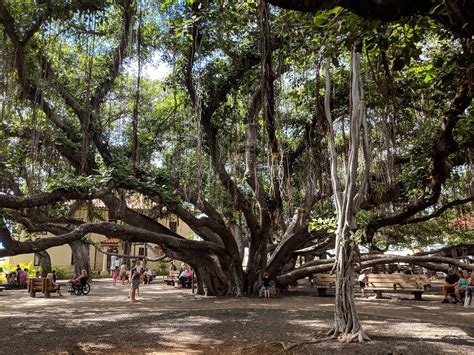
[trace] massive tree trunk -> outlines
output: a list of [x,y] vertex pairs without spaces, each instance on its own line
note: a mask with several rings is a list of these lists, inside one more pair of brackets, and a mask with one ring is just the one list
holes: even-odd
[[41,251],[37,253],[36,253],[39,260],[39,262],[41,269],[41,275],[43,278],[47,276],[47,274],[52,272],[51,259],[49,253],[46,251]]
[[258,287],[261,280],[261,277],[267,265],[267,247],[270,234],[266,233],[259,232],[252,236],[251,241],[249,252],[249,257],[247,265],[247,270],[244,287],[247,294],[252,294],[258,291]]
[[224,272],[220,262],[216,256],[210,255],[203,255],[197,256],[187,255],[187,260],[192,260],[189,264],[196,270],[198,285],[198,293],[208,296],[223,296],[229,294],[232,290],[232,283],[227,274]]
[[241,230],[237,224],[233,222],[230,222],[229,227],[230,232],[231,232],[234,237],[237,244],[238,252],[239,250],[240,263],[242,263],[244,256],[245,243],[244,241],[243,234]]
[[77,240],[70,243],[69,244],[71,248],[73,257],[74,273],[79,276],[82,270],[86,270],[88,275],[90,275],[89,250],[89,245],[80,240]]

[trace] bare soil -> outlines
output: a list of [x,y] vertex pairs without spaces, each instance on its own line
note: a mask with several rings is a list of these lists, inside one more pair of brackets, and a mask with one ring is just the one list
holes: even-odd
[[394,295],[390,298],[379,300],[358,298],[357,304],[363,324],[372,341],[361,344],[347,344],[325,338],[325,334],[332,326],[334,297],[318,297],[315,289],[302,285],[297,291],[280,294],[274,299],[244,298],[214,298],[192,295],[190,290],[177,289],[158,281],[140,288],[139,304],[130,304],[127,286],[112,286],[110,279],[91,283],[92,290],[88,296],[72,296],[64,292],[64,298],[53,294],[49,300],[40,295],[32,299],[24,289],[0,292],[0,354],[68,353],[72,354],[93,353],[158,353],[186,354],[190,353],[219,354],[313,353],[324,354],[438,354],[451,353],[474,354],[474,308],[467,309],[459,305],[441,304],[441,296],[423,294],[424,301],[413,301],[411,295]]

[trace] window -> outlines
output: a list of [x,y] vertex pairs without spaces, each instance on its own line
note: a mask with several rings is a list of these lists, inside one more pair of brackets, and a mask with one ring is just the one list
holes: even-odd
[[176,233],[177,229],[177,222],[173,221],[170,221],[170,230],[175,233]]
[[145,248],[143,247],[139,247],[139,251],[138,255],[145,256]]
[[74,265],[74,260],[73,253],[71,253],[71,265]]

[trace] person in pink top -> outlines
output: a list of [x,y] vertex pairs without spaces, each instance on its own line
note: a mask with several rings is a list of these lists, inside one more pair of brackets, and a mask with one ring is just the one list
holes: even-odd
[[117,267],[116,266],[112,273],[113,279],[113,284],[115,287],[118,278],[119,276],[119,268]]
[[17,269],[17,275],[20,287],[21,288],[25,288],[27,282],[28,276],[27,271],[28,273],[28,269],[26,269],[22,270],[21,267],[18,271]]

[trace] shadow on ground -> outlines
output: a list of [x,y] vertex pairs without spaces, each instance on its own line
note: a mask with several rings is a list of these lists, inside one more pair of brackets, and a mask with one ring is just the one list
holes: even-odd
[[10,291],[0,296],[2,335],[0,342],[0,354],[31,354],[40,352],[97,353],[111,352],[129,353],[160,352],[222,354],[256,354],[280,352],[293,353],[315,352],[322,353],[420,353],[421,349],[425,353],[470,353],[474,347],[474,331],[473,312],[459,306],[439,304],[439,299],[420,302],[408,300],[359,300],[358,305],[363,325],[374,341],[362,344],[346,344],[335,341],[322,340],[330,328],[333,317],[333,297],[316,298],[311,288],[296,294],[287,294],[274,299],[266,300],[255,298],[208,298],[191,295],[189,290],[176,289],[160,284],[145,285],[141,290],[141,303],[131,305],[127,298],[127,287],[113,287],[106,280],[92,283],[92,290],[90,296],[71,296],[46,298],[30,298],[25,291]]

